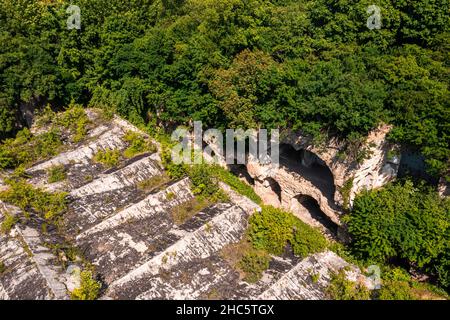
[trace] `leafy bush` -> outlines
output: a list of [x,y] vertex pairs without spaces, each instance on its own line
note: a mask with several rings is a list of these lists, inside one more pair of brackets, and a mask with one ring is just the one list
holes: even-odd
[[45,219],[52,220],[56,218],[64,212],[67,208],[67,202],[66,198],[67,194],[63,192],[50,193],[38,188],[33,187],[22,180],[16,181],[12,180],[7,181],[9,187],[7,190],[0,192],[0,198],[1,200],[17,206],[23,210],[25,215],[31,210],[43,216]]
[[148,139],[147,139],[142,135],[136,132],[132,131],[128,131],[124,137],[124,140],[128,142],[130,145],[123,153],[124,157],[131,158],[137,155],[145,152],[149,152],[153,153],[157,151],[156,146]]
[[101,150],[96,153],[93,159],[96,162],[100,163],[109,168],[113,167],[118,165],[120,157],[120,151],[117,149],[104,149],[106,150]]
[[207,165],[203,164],[199,164],[197,165],[193,165],[189,168],[188,173],[190,179],[192,183],[193,189],[193,193],[197,195],[210,196],[218,192],[219,192],[219,187],[217,179],[213,176],[210,169]]
[[312,253],[324,251],[327,247],[327,241],[325,237],[318,230],[300,221],[295,224],[293,238],[291,242],[292,247],[295,255],[301,257],[305,257]]
[[96,300],[100,292],[101,286],[99,282],[94,279],[91,271],[82,271],[80,275],[81,280],[80,287],[75,289],[71,293],[71,300]]
[[345,219],[352,238],[351,246],[355,254],[362,259],[385,262],[395,258],[406,259],[410,264],[423,269],[438,277],[442,286],[447,286],[450,282],[448,275],[448,252],[450,248],[450,199],[441,199],[436,192],[429,188],[420,185],[415,187],[412,182],[407,181],[403,183],[389,184],[385,188],[372,191],[365,191],[355,198],[353,211]]
[[383,300],[412,300],[416,297],[413,296],[412,289],[410,283],[411,279],[409,275],[405,272],[398,268],[396,268],[391,270],[387,270],[382,273],[382,285],[378,293],[378,299]]
[[246,275],[244,280],[250,283],[254,283],[258,281],[262,277],[262,273],[269,268],[269,263],[271,259],[269,255],[265,251],[259,250],[252,250],[249,252],[245,253],[240,262],[239,261],[239,266]]
[[59,131],[55,129],[51,129],[50,131],[34,136],[30,133],[29,129],[25,128],[17,134],[16,139],[6,139],[0,146],[0,169],[11,168],[15,168],[21,165],[27,166],[39,160],[44,159],[57,154],[60,150],[62,143]]
[[382,284],[380,289],[375,294],[375,298],[381,300],[437,300],[448,299],[448,294],[443,290],[433,285],[415,280],[404,270],[400,268],[385,268],[382,271]]
[[65,180],[67,176],[66,173],[64,165],[56,165],[58,166],[53,166],[49,168],[47,172],[48,178],[48,183],[53,183]]
[[18,217],[17,217],[14,215],[8,213],[4,213],[4,218],[0,226],[1,232],[6,234],[10,232],[10,231],[18,221]]
[[71,104],[68,109],[61,113],[57,114],[55,122],[55,125],[59,126],[70,131],[73,136],[72,139],[74,142],[78,142],[82,140],[86,136],[90,122],[83,107],[79,105]]
[[166,171],[166,172],[171,179],[179,179],[183,177],[187,174],[187,166],[183,164],[176,164],[172,162],[172,158],[170,146],[166,144],[162,144],[161,156],[162,164]]
[[255,248],[265,250],[272,254],[281,255],[284,251],[287,244],[291,244],[295,254],[304,257],[312,253],[323,251],[327,246],[327,241],[321,233],[303,222],[291,214],[282,210],[269,206],[262,206],[262,213],[256,213],[251,216],[249,223],[249,237],[252,243]]
[[255,192],[253,188],[241,180],[236,176],[229,171],[222,167],[218,165],[214,165],[209,167],[213,175],[231,187],[235,191],[240,194],[248,198],[258,204],[262,204],[262,200]]
[[334,300],[370,300],[371,296],[370,292],[363,284],[351,281],[347,279],[344,268],[337,272],[331,273],[331,279],[326,291],[329,297]]

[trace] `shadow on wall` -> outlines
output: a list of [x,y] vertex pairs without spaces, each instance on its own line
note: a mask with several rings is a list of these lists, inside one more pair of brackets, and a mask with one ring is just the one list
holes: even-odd
[[297,173],[317,187],[330,201],[334,203],[335,186],[333,174],[323,160],[313,153],[303,149],[295,150],[291,145],[285,144],[280,144],[280,165],[290,171]]

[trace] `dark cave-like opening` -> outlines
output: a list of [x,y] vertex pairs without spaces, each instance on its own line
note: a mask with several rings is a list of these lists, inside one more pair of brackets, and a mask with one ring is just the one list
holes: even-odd
[[270,177],[265,180],[268,181],[268,182],[272,191],[276,194],[280,203],[281,203],[282,198],[281,195],[281,191],[282,193],[281,187],[277,181]]
[[288,170],[296,173],[312,183],[315,186],[329,199],[333,201],[335,190],[334,178],[330,170],[323,160],[313,153],[304,149],[296,150],[290,145],[286,144],[280,144],[280,165]]
[[339,226],[334,222],[333,222],[329,216],[328,216],[321,210],[319,205],[315,199],[307,195],[299,195],[294,198],[299,202],[304,212],[307,212],[310,217],[314,220],[318,222],[323,226],[334,236],[336,236],[338,231]]

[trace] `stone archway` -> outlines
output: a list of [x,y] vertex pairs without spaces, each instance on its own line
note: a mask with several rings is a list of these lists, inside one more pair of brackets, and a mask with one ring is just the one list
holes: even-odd
[[278,208],[282,206],[282,189],[279,183],[274,179],[270,177],[266,177],[263,181],[255,180],[255,184],[254,188],[256,193],[262,198],[263,202],[267,205],[271,205]]
[[319,189],[325,197],[329,199],[330,204],[334,203],[334,195],[336,190],[334,180],[333,174],[324,161],[320,159],[317,155],[305,149],[296,150],[290,144],[280,144],[280,165],[289,171],[299,174],[301,176]]

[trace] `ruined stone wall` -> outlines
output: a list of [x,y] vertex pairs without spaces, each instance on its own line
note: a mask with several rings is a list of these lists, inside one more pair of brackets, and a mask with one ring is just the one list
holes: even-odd
[[[343,145],[334,138],[319,147],[312,145],[311,140],[301,135],[292,133],[286,135],[281,142],[290,145],[297,150],[307,150],[318,156],[323,163],[329,168],[333,176],[334,184],[334,191],[330,193],[330,187],[318,177],[314,179],[306,179],[301,174],[294,172],[285,166],[263,165],[253,159],[249,158],[247,165],[248,172],[255,181],[254,191],[262,198],[265,203],[290,210],[298,215],[304,220],[308,220],[307,216],[299,209],[297,197],[301,195],[306,195],[315,199],[323,212],[334,222],[339,225],[344,200],[342,191],[345,185],[349,185],[348,200],[350,206],[356,194],[362,190],[380,187],[396,177],[399,161],[398,157],[389,155],[394,146],[387,142],[386,136],[392,127],[383,125],[368,135],[365,147],[370,151],[370,156],[361,163],[343,159],[340,155],[343,150]],[[274,192],[273,183],[277,183],[281,189],[281,197]],[[307,157],[298,160],[299,164],[303,162],[306,169],[311,159]]]

